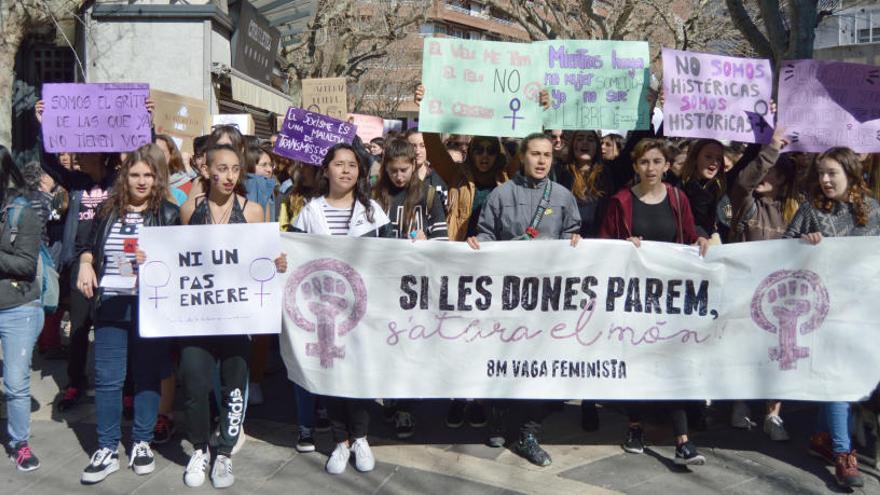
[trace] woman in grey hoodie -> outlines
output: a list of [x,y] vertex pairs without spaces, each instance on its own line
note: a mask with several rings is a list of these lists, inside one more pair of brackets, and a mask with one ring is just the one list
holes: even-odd
[[[581,219],[576,199],[568,189],[548,179],[553,159],[553,149],[551,140],[543,134],[533,134],[526,137],[521,143],[518,154],[522,167],[522,172],[509,181],[495,188],[488,196],[477,225],[478,235],[467,238],[467,242],[474,250],[479,250],[481,241],[500,241],[542,239],[571,239],[571,246],[576,246],[580,238]],[[520,426],[520,437],[513,448],[517,453],[538,466],[548,466],[552,462],[548,453],[539,445],[536,436],[548,411],[546,401],[522,400],[511,402],[521,410],[526,419]],[[494,401],[490,413],[490,433],[488,445],[501,448],[505,442],[504,436],[507,408],[499,401]]]
[[[849,148],[833,148],[818,156],[809,174],[807,183],[811,189],[810,199],[801,206],[782,238],[800,238],[813,245],[819,244],[824,237],[855,236],[880,236],[880,207],[867,188],[858,156]],[[861,487],[864,482],[859,472],[855,450],[852,449],[848,426],[849,422],[849,402],[829,402],[821,404],[817,432],[810,439],[810,453],[835,464],[835,479],[841,487]]]

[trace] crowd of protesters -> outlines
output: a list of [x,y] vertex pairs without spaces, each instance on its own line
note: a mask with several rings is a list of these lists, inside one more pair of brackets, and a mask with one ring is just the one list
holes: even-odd
[[[272,347],[271,337],[234,336],[146,340],[138,334],[137,287],[102,287],[102,277],[135,273],[148,256],[136,244],[141,226],[198,225],[278,221],[281,231],[322,235],[395,238],[403,242],[463,242],[478,250],[483,243],[535,239],[567,239],[573,246],[583,239],[596,238],[664,242],[696,246],[703,255],[716,244],[794,238],[815,245],[828,236],[875,236],[880,234],[880,160],[877,155],[859,155],[846,148],[833,148],[821,154],[787,153],[785,133],[778,129],[768,145],[663,138],[662,128],[629,132],[610,130],[547,131],[520,139],[423,133],[415,129],[332,147],[319,165],[294,162],[274,153],[271,141],[241,134],[235,126],[223,125],[194,140],[192,153],[182,153],[173,138],[163,135],[129,153],[44,154],[40,162],[16,167],[7,148],[0,146],[0,205],[0,326],[9,451],[22,472],[40,467],[29,441],[31,351],[67,362],[67,380],[55,406],[61,414],[80,406],[89,384],[86,364],[92,331],[97,442],[80,481],[97,484],[119,468],[122,417],[133,419],[128,461],[135,474],[146,475],[156,468],[151,445],[168,442],[179,428],[193,447],[183,478],[186,486],[201,486],[209,475],[217,489],[233,485],[232,459],[244,440],[245,410],[264,401],[261,384]],[[334,447],[325,467],[329,474],[343,473],[353,453],[358,471],[372,471],[376,462],[367,440],[370,425],[369,400],[319,396],[296,385],[291,398],[298,419],[297,451],[314,453],[317,432],[331,430]],[[507,446],[537,466],[551,465],[551,457],[540,445],[541,424],[555,405],[546,401],[476,399],[449,400],[445,423],[448,428],[485,427],[488,446]],[[623,450],[635,454],[644,453],[643,417],[656,410],[672,421],[676,465],[705,464],[688,431],[705,424],[704,402],[624,403],[629,425],[621,434]],[[810,452],[834,464],[836,482],[851,487],[863,484],[848,429],[849,403],[821,403],[816,432],[810,438]],[[38,271],[41,249],[46,246],[61,280],[61,305],[54,313],[43,309]],[[415,433],[414,400],[383,400],[383,416],[401,440]],[[763,429],[774,442],[789,440],[779,401],[770,401],[763,412]],[[588,398],[582,398],[582,427],[590,432],[600,428],[596,402]],[[732,403],[731,425],[741,428],[756,426],[745,403]],[[174,393],[181,393],[185,419],[173,418]],[[62,347],[62,322],[69,321],[68,344]],[[274,263],[282,273],[288,266],[281,253]],[[510,425],[516,428],[516,438],[507,438]]]

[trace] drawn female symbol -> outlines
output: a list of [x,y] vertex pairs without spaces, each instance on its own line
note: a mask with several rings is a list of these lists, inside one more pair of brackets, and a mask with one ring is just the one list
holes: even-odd
[[257,258],[251,263],[249,272],[252,279],[260,283],[260,291],[256,294],[260,296],[260,305],[262,308],[264,296],[268,296],[272,294],[265,292],[264,285],[275,277],[276,273],[276,268],[273,260],[265,257]]
[[171,273],[167,265],[161,261],[148,261],[141,270],[140,274],[143,285],[154,289],[154,295],[148,298],[154,303],[154,308],[158,309],[158,301],[162,299],[169,299],[165,296],[159,296],[159,289],[166,287],[170,281]]
[[510,101],[509,108],[513,113],[509,116],[502,117],[506,119],[511,119],[512,123],[512,130],[515,130],[516,122],[518,120],[524,120],[524,118],[516,116],[517,112],[521,109],[521,102],[518,98],[514,98]]

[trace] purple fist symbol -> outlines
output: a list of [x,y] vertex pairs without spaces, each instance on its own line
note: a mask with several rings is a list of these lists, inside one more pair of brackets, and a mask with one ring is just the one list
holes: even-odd
[[[762,329],[778,335],[779,346],[769,349],[769,358],[774,361],[779,361],[781,370],[796,369],[798,360],[810,357],[809,348],[797,345],[798,330],[803,335],[817,330],[827,315],[829,308],[829,299],[827,291],[816,273],[808,271],[789,271],[783,270],[771,274],[761,283],[752,300],[751,308],[752,318]],[[772,314],[777,325],[770,321],[768,314]]]
[[[306,355],[319,358],[322,368],[332,368],[334,359],[342,359],[345,355],[344,346],[336,346],[336,337],[345,335],[356,327],[366,310],[366,291],[362,278],[354,269],[341,261],[329,259],[321,259],[306,264],[298,268],[290,277],[285,288],[285,310],[288,315],[300,328],[317,333],[317,342],[306,343]],[[300,298],[305,305],[299,305]]]

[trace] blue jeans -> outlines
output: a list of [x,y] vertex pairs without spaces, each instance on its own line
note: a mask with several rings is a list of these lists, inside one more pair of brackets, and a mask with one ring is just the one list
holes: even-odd
[[11,447],[29,439],[29,424],[31,407],[30,388],[30,375],[33,349],[44,322],[44,312],[38,301],[12,308],[0,310],[0,340],[3,350],[3,381],[6,397],[8,418],[7,427]]
[[137,313],[136,298],[132,296],[116,296],[103,300],[97,320],[94,345],[95,361],[95,397],[97,424],[98,447],[116,450],[121,438],[121,422],[123,386],[126,378],[127,360],[131,358],[134,387],[134,419],[132,437],[133,442],[151,442],[158,413],[161,390],[161,380],[169,376],[172,370],[168,339],[158,338],[145,339],[139,336],[136,323]]
[[316,396],[299,385],[294,382],[294,392],[296,404],[298,424],[300,431],[307,430],[311,431],[315,426],[315,418]]
[[828,402],[820,404],[818,419],[818,431],[822,432],[825,431],[829,432],[832,440],[832,450],[834,454],[847,453],[851,451],[851,441],[849,433],[849,416],[850,408],[848,402]]

